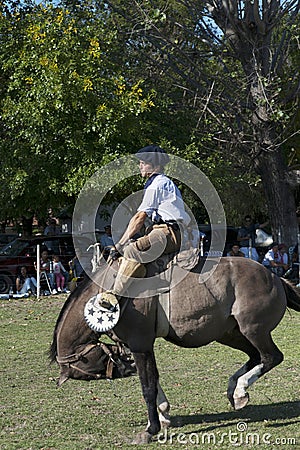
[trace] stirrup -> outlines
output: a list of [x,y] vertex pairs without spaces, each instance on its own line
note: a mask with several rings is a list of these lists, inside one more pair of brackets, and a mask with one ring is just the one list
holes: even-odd
[[101,307],[108,309],[110,311],[115,311],[118,304],[118,300],[115,294],[111,291],[106,291],[108,292],[103,292],[97,295],[97,301]]

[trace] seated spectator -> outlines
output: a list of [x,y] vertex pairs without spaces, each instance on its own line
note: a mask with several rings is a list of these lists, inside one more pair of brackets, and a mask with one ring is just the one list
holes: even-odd
[[77,250],[76,253],[75,257],[70,261],[69,260],[69,265],[71,273],[72,278],[76,278],[77,279],[83,277],[84,273],[84,270],[78,258],[79,255],[80,257],[80,250]]
[[281,245],[281,253],[282,251],[281,255],[279,251],[279,246],[277,242],[273,242],[271,249],[267,252],[262,262],[263,265],[269,269],[274,273],[279,276],[282,276],[285,271],[288,267],[288,258],[284,258],[283,256],[285,247]]
[[18,275],[16,279],[16,289],[18,294],[34,293],[35,294],[36,293],[37,283],[36,279],[28,274],[27,272],[27,268],[24,266],[22,266]]
[[72,293],[78,284],[78,282],[82,281],[82,280],[84,276],[84,270],[79,259],[80,258],[82,254],[80,249],[76,249],[76,254],[74,258],[70,261],[69,260],[70,273],[69,271],[70,277],[69,288]]
[[114,244],[112,236],[111,227],[112,226],[108,225],[104,227],[105,234],[101,236],[100,240],[101,248],[102,253],[105,259],[107,259],[110,253],[111,249],[115,248],[114,247]]
[[278,247],[279,252],[278,255],[278,260],[276,261],[278,265],[278,267],[281,267],[281,272],[282,272],[280,276],[283,276],[288,269],[289,267],[289,259],[287,251],[287,248],[285,244],[281,243]]
[[241,250],[240,252],[240,247],[238,243],[234,243],[232,247],[231,252],[230,250],[227,254],[227,256],[241,257],[245,257],[245,255]]
[[291,260],[291,266],[286,272],[283,277],[296,283],[299,283],[299,275],[300,271],[299,269],[300,265],[298,253],[298,243],[294,248],[292,253]]
[[293,250],[292,257],[292,263],[298,263],[299,261],[298,247],[298,243],[294,248]]

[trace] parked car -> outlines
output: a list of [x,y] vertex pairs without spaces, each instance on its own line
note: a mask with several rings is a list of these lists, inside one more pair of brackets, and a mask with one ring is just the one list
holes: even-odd
[[[16,239],[4,247],[0,251],[0,294],[8,293],[11,286],[15,291],[15,281],[21,267],[22,266],[26,266],[28,273],[35,275],[34,261],[36,261],[37,253],[37,245],[40,244],[40,251],[47,250],[50,256],[54,254],[59,255],[61,262],[68,271],[69,266],[68,263],[74,257],[75,251],[73,243],[73,239],[71,234],[62,234],[55,236],[38,236],[26,238],[22,237]],[[91,242],[88,236],[81,238],[82,248],[87,249]]]
[[18,236],[18,234],[14,233],[0,233],[0,250],[9,243],[16,239]]

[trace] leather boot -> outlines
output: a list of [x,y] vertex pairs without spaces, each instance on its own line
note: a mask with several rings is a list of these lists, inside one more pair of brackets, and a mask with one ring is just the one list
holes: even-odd
[[101,306],[113,311],[118,302],[117,296],[122,296],[126,294],[126,290],[130,285],[133,281],[133,278],[143,278],[146,273],[146,269],[144,265],[136,261],[126,259],[122,258],[113,289],[109,291],[102,293],[100,302]]

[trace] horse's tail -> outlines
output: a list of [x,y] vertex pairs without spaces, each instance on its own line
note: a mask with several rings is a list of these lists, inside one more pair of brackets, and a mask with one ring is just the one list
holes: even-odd
[[283,285],[285,292],[287,300],[287,306],[295,310],[296,311],[300,312],[300,288],[293,285],[292,283],[285,279],[281,278],[281,281]]

